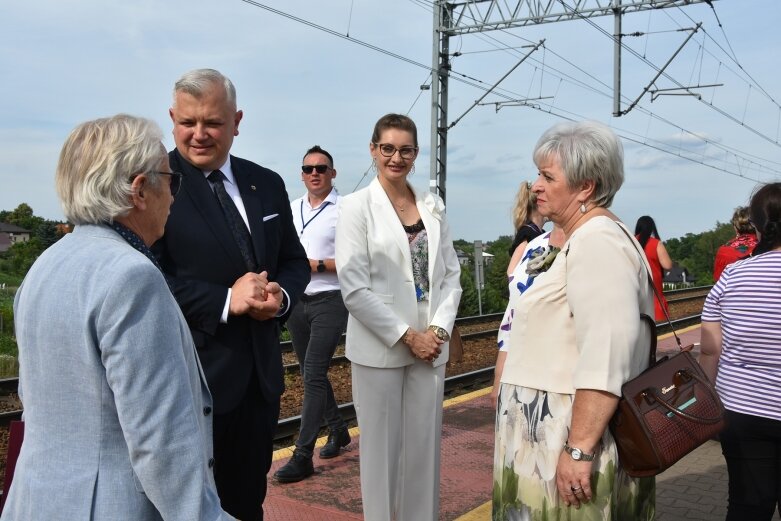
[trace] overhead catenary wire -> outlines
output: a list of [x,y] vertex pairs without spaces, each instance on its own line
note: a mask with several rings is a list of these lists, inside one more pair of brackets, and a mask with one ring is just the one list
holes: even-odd
[[[751,126],[746,124],[725,110],[699,97],[697,101],[711,108],[723,116],[748,130],[768,142],[777,146],[781,146],[778,140],[774,139]],[[673,83],[683,90],[689,91],[689,89],[644,57],[638,52],[631,47],[620,41],[621,48],[626,50]],[[601,27],[592,20],[584,16],[580,15],[581,18],[588,23],[598,31],[612,40],[615,40],[614,36]],[[563,0],[558,1],[566,8],[577,14],[577,11]]]
[[[680,125],[639,105],[635,108],[660,122],[670,126],[697,139],[701,140],[703,144],[722,149],[726,152],[732,154],[741,159],[746,160],[746,158],[740,158],[741,154],[754,158],[747,160],[752,162],[763,161],[770,163],[781,164],[728,146],[703,137],[695,132],[686,129]],[[575,78],[549,65],[545,68],[549,71],[553,71],[560,75],[559,79],[593,92],[608,99],[613,96],[610,92],[611,87],[601,80],[556,52],[546,45],[544,49],[585,75],[608,90],[602,91]],[[484,34],[476,33],[477,37],[485,41],[491,40],[511,55],[518,56],[513,52],[507,50],[510,46],[494,37]],[[531,41],[505,30],[498,31],[522,41]],[[543,67],[546,65],[531,58],[529,61]],[[496,90],[508,92],[501,88]],[[629,100],[624,95],[623,100]]]
[[[559,74],[560,81],[565,81],[595,93],[608,99],[612,99],[611,87],[601,80],[581,67],[569,60],[546,45],[545,50],[605,88],[607,92],[598,89],[551,66],[531,58],[528,62],[535,63],[549,71],[554,71]],[[752,157],[747,161],[756,162],[755,160],[778,164],[779,163],[733,148],[703,137],[697,133],[686,129],[682,126],[667,119],[638,104],[636,109],[665,124],[702,141],[703,144],[722,149],[727,153],[735,155],[737,159],[742,159],[741,154]],[[490,35],[483,33],[473,33],[477,38],[515,57],[519,56],[520,52],[513,52],[513,47]],[[505,29],[501,29],[497,31],[526,43],[534,43],[533,41],[518,35]],[[522,96],[500,87],[497,90],[517,99]],[[425,0],[409,0],[417,4],[427,3],[433,10],[433,2]],[[630,100],[625,96],[621,96],[626,101]],[[781,119],[779,119],[779,128],[781,128]],[[466,14],[465,17],[475,20]],[[468,54],[462,51],[461,55]]]
[[[365,42],[312,22],[252,0],[240,0],[243,2],[287,18],[310,27],[362,46],[423,69],[433,72],[431,67],[375,45]],[[454,80],[484,91],[488,90],[487,83],[463,73],[452,70],[450,72]],[[723,172],[740,177],[746,177],[739,173],[735,173],[715,166],[706,164],[683,155],[675,153],[662,147],[645,144],[645,145],[692,162],[699,163]],[[566,119],[562,114],[553,111],[551,106],[548,110],[544,110],[540,107],[531,106],[533,109]],[[508,101],[515,101],[512,96],[497,90],[496,95]],[[677,125],[673,124],[673,126],[696,137],[697,135],[688,131]],[[583,83],[582,86],[599,93],[599,91]],[[715,146],[719,145],[711,141],[704,141]],[[644,145],[641,141],[635,139],[630,140]],[[569,112],[562,108],[558,108],[560,112]],[[512,93],[517,100],[520,95]],[[772,171],[772,173],[781,174],[781,171]],[[743,125],[746,129],[750,127]]]

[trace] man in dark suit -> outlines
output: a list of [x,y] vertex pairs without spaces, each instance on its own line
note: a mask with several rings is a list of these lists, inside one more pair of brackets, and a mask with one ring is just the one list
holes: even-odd
[[[154,248],[192,333],[214,402],[214,475],[223,509],[244,521],[262,520],[267,475],[271,464],[274,431],[278,420],[280,396],[284,389],[279,338],[280,324],[310,281],[310,268],[306,253],[300,243],[292,219],[289,200],[281,177],[273,171],[228,154],[244,113],[237,110],[235,88],[228,78],[212,68],[187,72],[175,84],[173,105],[169,112],[173,122],[176,148],[168,154],[172,170],[183,172],[183,185],[172,206],[164,236]],[[205,407],[204,415],[213,413]]]

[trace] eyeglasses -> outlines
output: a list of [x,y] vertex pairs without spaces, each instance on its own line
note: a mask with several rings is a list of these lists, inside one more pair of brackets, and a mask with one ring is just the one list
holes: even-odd
[[381,154],[385,157],[392,157],[397,151],[402,159],[413,159],[418,151],[418,147],[405,147],[397,148],[393,145],[389,144],[374,143],[375,146],[379,148]]
[[176,196],[181,187],[182,179],[183,176],[181,172],[168,172],[156,171],[152,173],[160,175],[164,175],[171,176],[171,181],[169,186],[170,190],[172,196]]
[[317,165],[306,165],[302,166],[302,172],[309,175],[313,173],[313,170],[320,174],[326,173],[330,168],[327,164],[319,164]]

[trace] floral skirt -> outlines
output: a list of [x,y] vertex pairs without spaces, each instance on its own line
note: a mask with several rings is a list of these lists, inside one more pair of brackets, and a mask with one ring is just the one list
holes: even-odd
[[593,465],[591,478],[592,500],[576,509],[561,502],[556,485],[556,467],[568,435],[574,396],[542,391],[501,383],[497,411],[492,504],[492,521],[506,520],[565,521],[620,521],[653,520],[655,510],[655,478],[631,478],[617,464],[617,448],[608,429],[604,434]]

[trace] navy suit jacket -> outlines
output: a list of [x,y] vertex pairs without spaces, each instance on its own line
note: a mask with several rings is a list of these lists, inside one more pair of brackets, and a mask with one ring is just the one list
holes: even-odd
[[153,247],[191,330],[214,402],[215,412],[219,414],[231,411],[245,395],[253,368],[257,372],[262,394],[269,401],[278,399],[284,390],[283,370],[279,342],[280,325],[310,281],[310,265],[294,226],[288,196],[282,179],[278,174],[249,161],[231,156],[231,165],[248,217],[254,250],[261,271],[268,271],[268,280],[278,282],[290,297],[285,316],[260,322],[247,316],[229,316],[227,323],[220,323],[229,288],[246,272],[244,261],[212,189],[202,172],[174,150],[169,153],[170,168],[183,173],[182,187],[171,208],[164,235]]

